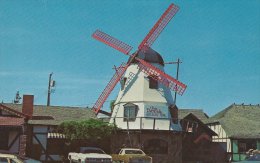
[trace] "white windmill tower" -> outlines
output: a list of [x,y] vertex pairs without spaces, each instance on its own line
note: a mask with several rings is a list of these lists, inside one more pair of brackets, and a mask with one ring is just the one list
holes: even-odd
[[116,72],[98,99],[92,109],[98,114],[99,112],[106,113],[100,109],[119,80],[121,84],[121,88],[117,97],[113,111],[111,116],[110,123],[115,123],[119,128],[126,129],[145,129],[168,130],[181,130],[178,122],[171,120],[172,117],[177,118],[173,110],[172,112],[174,102],[171,93],[171,89],[181,95],[183,94],[186,88],[186,85],[168,75],[164,71],[164,61],[160,54],[153,50],[151,46],[167,24],[177,12],[179,8],[172,3],[163,14],[139,46],[137,51],[130,55],[129,54],[132,48],[132,47],[98,30],[91,35],[96,39],[130,56],[128,62],[116,68]]

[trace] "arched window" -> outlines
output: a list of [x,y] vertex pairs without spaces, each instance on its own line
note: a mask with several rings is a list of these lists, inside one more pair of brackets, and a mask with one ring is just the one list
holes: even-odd
[[146,140],[144,144],[144,149],[145,153],[150,154],[168,154],[168,142],[164,140],[160,139],[148,139],[150,140]]
[[124,105],[124,121],[135,121],[138,111],[138,106],[132,103],[128,103]]

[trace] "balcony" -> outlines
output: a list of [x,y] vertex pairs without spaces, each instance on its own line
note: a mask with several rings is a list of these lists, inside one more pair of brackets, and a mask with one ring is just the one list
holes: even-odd
[[198,124],[197,122],[192,121],[184,119],[161,118],[147,117],[137,117],[133,118],[123,117],[115,117],[113,118],[99,118],[105,121],[114,124],[119,128],[125,130],[158,130],[184,132],[194,132],[197,130]]

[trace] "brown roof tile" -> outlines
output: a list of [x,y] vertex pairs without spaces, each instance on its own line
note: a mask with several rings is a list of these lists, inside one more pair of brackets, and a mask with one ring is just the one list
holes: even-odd
[[24,122],[24,119],[23,118],[9,117],[0,117],[0,126],[22,126]]

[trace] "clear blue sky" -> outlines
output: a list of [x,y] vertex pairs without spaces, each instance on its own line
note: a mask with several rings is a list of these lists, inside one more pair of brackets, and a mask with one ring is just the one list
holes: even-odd
[[[54,72],[53,78],[57,81],[56,89],[51,98],[51,105],[82,106],[87,106],[91,107],[106,85],[114,71],[112,67],[128,60],[127,56],[91,38],[91,35],[97,28],[131,45],[136,49],[139,44],[170,3],[174,3],[181,7],[179,11],[155,42],[152,48],[161,54],[166,62],[176,60],[180,58],[183,62],[180,68],[180,80],[188,85],[185,95],[177,97],[177,103],[180,108],[195,108],[202,109],[211,116],[233,103],[260,104],[260,0],[220,0],[216,1],[204,0],[174,1],[162,0],[131,0],[121,1],[111,0],[107,1],[85,0],[28,0],[24,1],[18,0],[0,0],[0,101],[11,102],[14,98],[16,91],[20,91],[21,94],[35,94],[35,104],[46,104],[48,77],[49,73]],[[176,65],[166,65],[166,72],[175,77]],[[115,99],[118,89],[111,94],[108,100]]]

